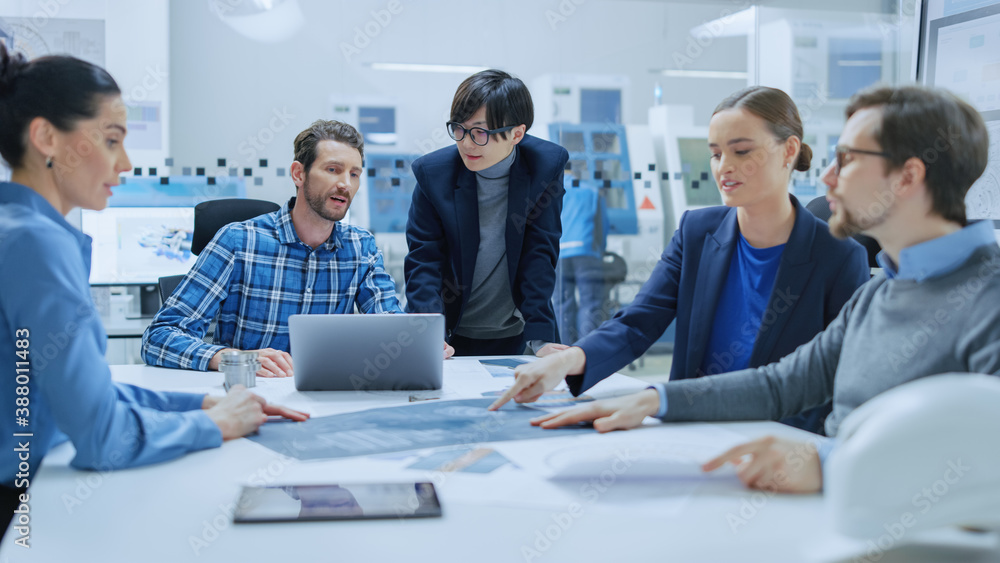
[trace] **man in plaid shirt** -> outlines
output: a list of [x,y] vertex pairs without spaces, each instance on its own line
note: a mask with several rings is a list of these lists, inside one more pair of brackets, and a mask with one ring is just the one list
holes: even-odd
[[[341,223],[359,189],[363,163],[363,140],[357,129],[343,122],[318,120],[294,139],[295,159],[289,171],[297,193],[277,211],[240,223],[229,224],[218,232],[143,334],[142,355],[146,364],[196,370],[217,370],[221,351],[235,349],[257,351],[262,365],[258,376],[292,376],[287,319],[292,314],[354,313],[355,307],[363,313],[401,313],[392,278],[384,271],[382,255],[369,231]],[[208,327],[218,313],[218,320],[213,345],[202,341]]]

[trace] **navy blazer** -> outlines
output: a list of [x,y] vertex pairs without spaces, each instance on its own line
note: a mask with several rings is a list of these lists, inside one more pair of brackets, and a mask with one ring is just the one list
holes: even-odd
[[[476,175],[464,165],[456,146],[449,146],[426,155],[413,162],[412,169],[417,182],[412,198],[406,230],[408,252],[404,264],[408,312],[446,314],[447,339],[459,324],[470,293],[480,240]],[[516,148],[518,152],[510,170],[508,204],[505,237],[509,278],[514,303],[525,320],[524,341],[539,340],[558,343],[558,333],[551,298],[555,284],[555,273],[561,229],[560,216],[564,191],[562,174],[569,156],[565,148],[526,134]]]
[[[667,248],[633,302],[576,344],[585,351],[587,360],[585,374],[566,378],[572,392],[578,394],[641,356],[662,334],[676,317],[677,325],[670,380],[699,377],[718,303],[739,236],[737,209],[720,206],[686,212]],[[852,239],[838,240],[830,234],[828,226],[803,207],[794,196],[790,196],[795,210],[795,222],[779,264],[774,287],[751,353],[749,367],[758,367],[778,360],[810,340],[832,321],[857,288],[870,279],[870,270],[865,249]],[[820,415],[809,414],[796,421],[783,421],[811,431],[819,431],[827,410]]]

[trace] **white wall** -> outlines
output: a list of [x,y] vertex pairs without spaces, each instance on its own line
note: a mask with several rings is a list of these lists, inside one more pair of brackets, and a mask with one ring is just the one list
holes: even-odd
[[[271,168],[290,164],[294,136],[316,118],[330,118],[329,96],[396,96],[401,100],[397,122],[404,137],[398,152],[426,152],[431,138],[441,139],[452,96],[465,75],[377,71],[363,65],[372,62],[438,63],[497,67],[512,72],[530,84],[535,77],[546,73],[626,74],[632,79],[629,123],[644,123],[657,79],[664,87],[664,103],[690,103],[705,122],[715,104],[726,94],[746,84],[740,80],[664,79],[649,70],[672,66],[672,52],[685,52],[690,28],[719,16],[726,6],[628,1],[586,1],[488,0],[472,4],[455,0],[418,3],[401,0],[402,10],[356,55],[344,56],[341,43],[353,44],[358,32],[375,19],[371,13],[386,10],[387,1],[344,1],[299,0],[307,24],[296,37],[278,45],[255,43],[227,27],[201,2],[171,2],[170,8],[172,155],[177,162],[197,166],[223,156],[244,166],[256,166],[256,159],[268,157]],[[693,68],[722,70],[746,70],[746,38],[719,38],[695,57]],[[276,177],[265,172],[263,188],[248,187],[249,196],[282,201],[294,191],[289,180]],[[271,140],[258,151],[248,139]],[[292,116],[287,125],[273,119],[277,113]]]
[[[403,138],[396,152],[424,152],[439,145],[453,92],[465,75],[377,71],[365,65],[374,62],[442,63],[499,67],[518,75],[529,84],[543,74],[609,74],[629,76],[631,86],[626,123],[644,123],[657,80],[663,87],[663,103],[693,105],[696,122],[706,124],[713,107],[727,94],[745,85],[742,79],[665,78],[650,70],[678,67],[678,57],[688,58],[685,69],[747,71],[747,43],[744,37],[716,37],[707,45],[694,45],[691,28],[749,5],[749,0],[719,0],[703,2],[615,0],[483,0],[479,2],[397,0],[401,8],[383,27],[391,0],[298,0],[307,22],[295,37],[278,44],[257,43],[235,32],[210,12],[207,0],[5,0],[0,14],[27,17],[55,8],[54,17],[106,19],[106,64],[129,98],[135,93],[163,103],[164,150],[130,152],[136,167],[157,166],[160,174],[181,174],[181,166],[205,166],[214,175],[216,158],[227,158],[230,167],[252,167],[265,183],[262,187],[249,186],[249,196],[282,202],[292,191],[289,179],[276,177],[275,169],[290,164],[294,136],[316,118],[331,118],[330,97],[387,96],[399,99],[398,125]],[[843,0],[837,3],[764,0],[760,4],[776,7],[805,7],[856,12],[865,9],[880,11],[870,0]],[[361,53],[344,55],[344,45],[357,45]],[[269,170],[257,169],[259,158],[268,158]],[[162,158],[173,157],[176,165],[167,170]],[[378,31],[371,37],[363,35],[366,28]]]
[[[164,74],[169,65],[168,28],[168,0],[143,0],[139,2],[132,0],[5,0],[0,6],[0,17],[30,18],[30,25],[43,31],[50,18],[69,19],[103,20],[105,37],[105,67],[120,85],[125,100],[138,99],[161,102],[163,131],[161,150],[129,150],[129,155],[135,167],[161,166],[169,151],[170,137],[169,127],[170,103],[169,77]],[[78,211],[74,211],[69,218],[75,224],[79,225]]]

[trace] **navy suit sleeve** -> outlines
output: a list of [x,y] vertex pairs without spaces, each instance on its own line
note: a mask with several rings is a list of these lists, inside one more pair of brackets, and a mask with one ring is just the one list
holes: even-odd
[[827,297],[824,314],[824,327],[829,325],[837,316],[842,308],[850,299],[857,289],[866,283],[871,279],[871,271],[869,266],[867,252],[864,247],[859,244],[854,244],[838,269],[839,273]]
[[427,196],[424,179],[420,169],[415,165],[413,171],[417,181],[413,194],[406,227],[406,236],[408,252],[404,260],[405,291],[407,300],[406,309],[408,313],[445,313],[442,295],[442,285],[445,262],[447,258],[448,246],[441,218]]
[[654,269],[634,300],[611,319],[575,344],[584,350],[586,357],[586,367],[583,375],[567,377],[567,384],[574,395],[583,392],[638,358],[663,334],[676,315],[684,245],[683,234],[686,215],[681,218],[680,225]]
[[551,299],[555,287],[559,242],[562,232],[561,220],[562,202],[565,191],[563,170],[569,154],[562,148],[557,174],[544,184],[544,191],[537,201],[533,213],[536,217],[527,219],[522,253],[515,280],[516,290],[520,295],[519,309],[525,321],[524,341],[541,340],[547,342],[558,342],[556,323]]

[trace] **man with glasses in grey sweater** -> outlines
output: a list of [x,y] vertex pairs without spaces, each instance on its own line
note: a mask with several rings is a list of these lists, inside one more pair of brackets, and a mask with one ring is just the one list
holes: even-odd
[[[595,402],[580,408],[537,418],[532,423],[550,428],[592,420],[599,432],[637,427],[647,415],[669,421],[778,420],[833,399],[833,410],[825,425],[832,440],[803,444],[770,436],[735,447],[703,466],[708,472],[728,462],[739,463],[739,478],[750,487],[789,492],[815,492],[822,489],[822,462],[836,445],[837,429],[849,413],[878,394],[915,379],[948,372],[1000,373],[1000,252],[991,221],[967,222],[964,195],[985,170],[988,154],[988,134],[981,116],[969,105],[946,91],[909,86],[896,88],[878,87],[857,93],[847,107],[847,121],[836,150],[837,159],[824,173],[831,210],[830,229],[839,238],[862,232],[878,240],[884,250],[878,257],[884,271],[856,292],[824,332],[776,363],[708,378],[669,382],[630,396]],[[582,373],[587,361],[580,353],[569,374]],[[523,391],[518,401],[536,400]]]

